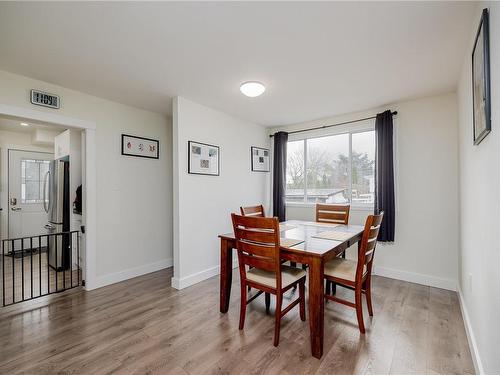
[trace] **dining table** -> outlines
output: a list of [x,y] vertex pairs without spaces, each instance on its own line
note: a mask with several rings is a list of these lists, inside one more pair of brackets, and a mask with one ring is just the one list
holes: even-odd
[[[321,358],[323,352],[324,330],[324,264],[333,258],[338,256],[351,246],[358,243],[358,250],[363,233],[363,226],[357,225],[345,225],[297,220],[288,220],[280,224],[280,258],[287,261],[308,265],[308,316],[310,331],[311,352],[314,357]],[[233,267],[233,252],[236,248],[236,240],[233,232],[219,235],[221,264],[220,275],[220,313],[227,313],[229,309]],[[297,243],[289,248],[285,245]],[[337,235],[330,232],[342,232]],[[339,239],[328,239],[324,237],[337,238]]]

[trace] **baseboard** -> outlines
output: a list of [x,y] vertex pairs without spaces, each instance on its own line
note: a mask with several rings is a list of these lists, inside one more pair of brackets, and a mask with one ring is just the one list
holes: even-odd
[[143,275],[173,266],[173,262],[172,258],[170,258],[136,267],[113,273],[97,277],[94,285],[87,285],[85,289],[90,290],[95,289],[109,285],[129,279]]
[[457,284],[457,290],[459,301],[461,311],[464,322],[465,328],[470,350],[474,365],[476,374],[480,375],[484,374],[484,369],[481,361],[477,344],[470,320],[461,288],[459,284]]
[[433,276],[394,269],[385,267],[375,266],[373,272],[374,275],[382,276],[394,279],[406,281],[423,285],[435,287],[449,290],[456,291],[456,280],[449,279]]
[[[171,282],[172,287],[179,290],[183,289],[215,276],[220,274],[220,266],[218,265],[205,270],[204,270],[182,278],[172,277]],[[238,267],[238,263],[236,259],[233,259],[233,269]]]

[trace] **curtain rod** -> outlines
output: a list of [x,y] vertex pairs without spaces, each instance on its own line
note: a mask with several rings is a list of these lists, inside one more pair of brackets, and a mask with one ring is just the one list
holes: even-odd
[[[348,121],[334,124],[326,125],[321,126],[312,128],[293,131],[288,132],[288,134],[292,134],[310,131],[322,129],[336,126],[359,122],[371,119],[375,119],[377,117],[375,116],[370,116],[372,117],[360,118],[362,119],[352,120]],[[393,111],[391,115],[397,115],[398,113],[397,111]],[[271,134],[270,137],[274,137],[274,134]]]

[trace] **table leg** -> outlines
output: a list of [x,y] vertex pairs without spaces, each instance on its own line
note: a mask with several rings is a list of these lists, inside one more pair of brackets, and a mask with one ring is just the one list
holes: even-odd
[[233,250],[231,244],[225,239],[221,239],[221,259],[220,266],[221,264],[220,277],[220,312],[224,313],[228,312],[230,299],[232,279],[232,254]]
[[312,355],[317,358],[321,358],[323,351],[324,318],[324,298],[323,275],[323,263],[321,258],[314,257],[309,264],[309,311],[310,331],[310,335]]

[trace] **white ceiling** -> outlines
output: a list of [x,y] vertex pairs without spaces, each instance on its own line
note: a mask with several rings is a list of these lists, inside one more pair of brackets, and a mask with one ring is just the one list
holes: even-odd
[[[35,129],[39,129],[53,131],[61,132],[66,130],[60,127],[44,123],[37,123],[27,120],[19,118],[3,116],[0,116],[0,131],[5,131],[23,133],[32,133]],[[21,122],[28,123],[30,126],[21,126],[20,124]]]
[[[269,126],[293,123],[375,107],[399,100],[454,90],[465,54],[477,4],[462,2],[441,2],[301,3],[297,2],[171,3],[123,3],[119,2],[97,3],[47,3],[1,2],[0,7],[0,69],[20,74],[138,107],[164,113],[171,113],[171,97],[179,95],[245,119]],[[259,80],[266,84],[267,90],[260,98],[247,98],[239,94],[239,83],[248,80]]]

